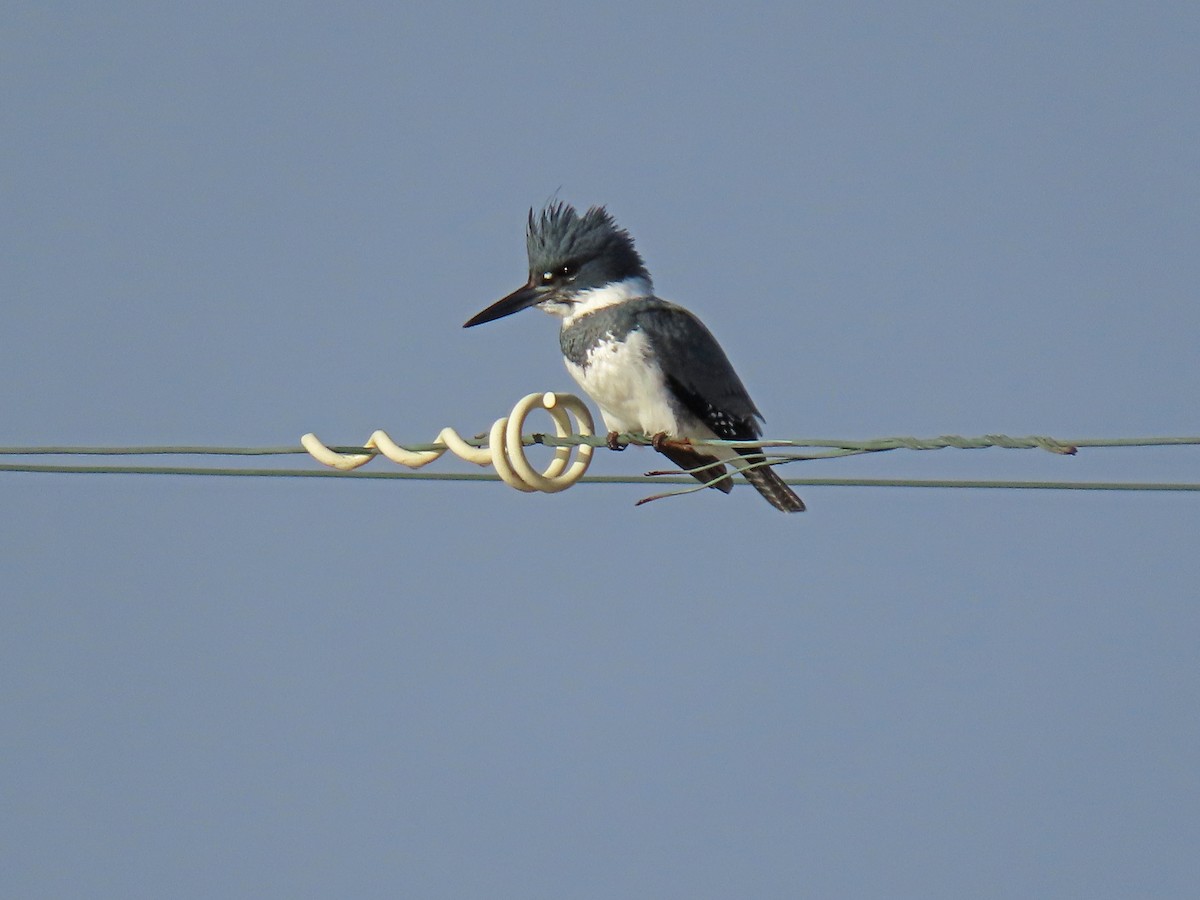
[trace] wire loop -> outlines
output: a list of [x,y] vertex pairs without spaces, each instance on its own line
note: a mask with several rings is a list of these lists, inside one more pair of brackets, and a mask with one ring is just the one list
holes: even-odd
[[[589,466],[596,447],[586,444],[554,447],[554,457],[540,474],[530,463],[526,455],[522,434],[525,422],[532,411],[540,409],[548,413],[553,421],[556,437],[563,438],[577,434],[584,437],[595,436],[594,422],[586,405],[575,395],[548,392],[529,394],[520,400],[509,414],[497,420],[491,427],[486,447],[477,447],[467,442],[452,428],[443,428],[435,440],[443,446],[431,450],[412,451],[398,445],[383,430],[376,430],[364,446],[364,453],[340,453],[323,444],[312,432],[301,437],[301,444],[308,453],[323,464],[342,471],[357,469],[379,454],[410,468],[422,467],[441,457],[448,450],[466,461],[482,466],[492,465],[503,481],[519,491],[553,493],[565,490],[580,480]],[[576,459],[571,460],[573,448]]]

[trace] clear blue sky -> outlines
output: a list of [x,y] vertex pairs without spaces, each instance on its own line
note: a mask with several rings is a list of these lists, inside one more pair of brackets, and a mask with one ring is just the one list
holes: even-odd
[[[782,517],[746,488],[633,507],[645,488],[582,486],[557,496],[528,496],[491,484],[0,474],[0,870],[12,897],[1190,897],[1200,879],[1200,563],[1197,495],[805,488],[805,515]],[[694,308],[718,335],[778,438],[1042,432],[1066,438],[1197,433],[1200,411],[1200,21],[1194,4],[636,4],[8,4],[0,37],[0,444],[290,444],[306,431],[353,444],[381,426],[399,439],[428,441],[444,424],[479,432],[527,391],[569,389],[550,318],[531,312],[467,332],[462,321],[524,280],[524,213],[550,197],[607,207],[636,238],[662,295]],[[815,463],[788,474],[1197,481],[1199,450],[944,452]],[[660,464],[648,450],[598,455],[596,473],[637,473]]]

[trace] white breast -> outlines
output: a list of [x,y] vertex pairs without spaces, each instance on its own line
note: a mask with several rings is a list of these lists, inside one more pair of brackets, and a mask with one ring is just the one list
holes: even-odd
[[579,366],[567,360],[566,365],[569,372],[579,385],[600,407],[607,428],[612,431],[640,431],[651,435],[662,433],[674,436],[684,436],[692,429],[685,429],[673,404],[661,370],[653,358],[647,338],[638,330],[628,334],[623,342],[603,341],[589,351],[586,366]]

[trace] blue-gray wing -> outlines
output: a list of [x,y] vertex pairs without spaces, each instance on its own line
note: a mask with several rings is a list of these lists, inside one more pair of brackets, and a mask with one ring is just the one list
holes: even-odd
[[721,347],[708,329],[695,315],[683,308],[657,298],[644,300],[636,315],[639,325],[654,347],[656,358],[673,393],[682,405],[711,429],[719,438],[727,440],[750,440],[761,436],[759,421],[762,417]]

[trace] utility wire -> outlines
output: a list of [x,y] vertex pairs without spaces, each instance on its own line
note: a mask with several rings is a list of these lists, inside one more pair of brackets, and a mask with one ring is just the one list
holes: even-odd
[[[70,465],[2,463],[0,472],[72,474],[118,474],[247,477],[281,477],[400,480],[500,482],[499,476],[485,473],[423,472],[345,472],[323,469],[214,468],[176,466]],[[1200,483],[1041,481],[1019,480],[903,479],[858,478],[786,478],[788,485],[805,486],[952,488],[989,489],[1136,491],[1169,491],[1200,492]],[[696,484],[690,477],[672,476],[617,476],[587,475],[579,483],[602,484]]]
[[[865,440],[827,439],[765,440],[749,442],[694,440],[696,446],[791,448],[824,448],[832,453],[770,455],[772,464],[908,448],[912,450],[1004,448],[1011,449],[1040,449],[1059,454],[1072,454],[1079,448],[1117,448],[1169,446],[1200,446],[1200,437],[1145,437],[1063,440],[1041,436],[1015,437],[997,434],[971,438],[949,435],[934,438],[894,437]],[[340,478],[445,481],[500,481],[497,475],[485,473],[425,472],[343,472],[326,469],[251,468],[108,464],[94,465],[17,462],[0,464],[0,472],[72,474],[121,474],[250,477]],[[884,478],[788,478],[787,484],[805,486],[1129,491],[1200,492],[1200,483],[999,480]],[[167,455],[212,456],[273,456],[303,454],[307,451],[297,446],[261,447],[230,447],[191,445],[154,445],[146,446],[42,446],[0,447],[0,456],[144,456]],[[586,484],[694,484],[687,476],[590,476],[580,479]],[[607,445],[606,437],[572,435],[564,437],[537,433],[523,437],[524,446],[539,444],[551,447],[587,445],[598,447]],[[338,453],[372,455],[377,451],[359,446],[333,447]],[[621,435],[621,443],[647,445],[651,440],[642,434]],[[445,449],[442,443],[405,445],[407,450],[422,451]],[[475,447],[488,443],[484,435],[466,441]]]
[[[1168,436],[1065,440],[1042,436],[1015,437],[999,434],[976,437],[945,435],[933,438],[891,437],[864,440],[811,438],[735,441],[692,439],[694,446],[721,446],[735,448],[823,448],[875,452],[897,449],[921,450],[1002,448],[1007,449],[1042,449],[1057,453],[1068,453],[1077,448],[1106,448],[1172,446],[1200,446],[1200,436]],[[0,455],[93,455],[110,456],[133,455],[203,455],[256,456],[306,454],[304,448],[294,445],[270,447],[227,447],[194,445],[88,446],[0,446]],[[572,435],[561,438],[551,434],[533,433],[523,438],[523,445],[607,447],[607,437]],[[642,434],[623,434],[618,437],[622,443],[649,447],[652,439]],[[419,452],[446,449],[445,443],[403,443],[406,449]],[[375,450],[350,445],[330,448],[342,453],[376,454]],[[472,446],[487,445],[487,435],[480,435],[465,441]]]

